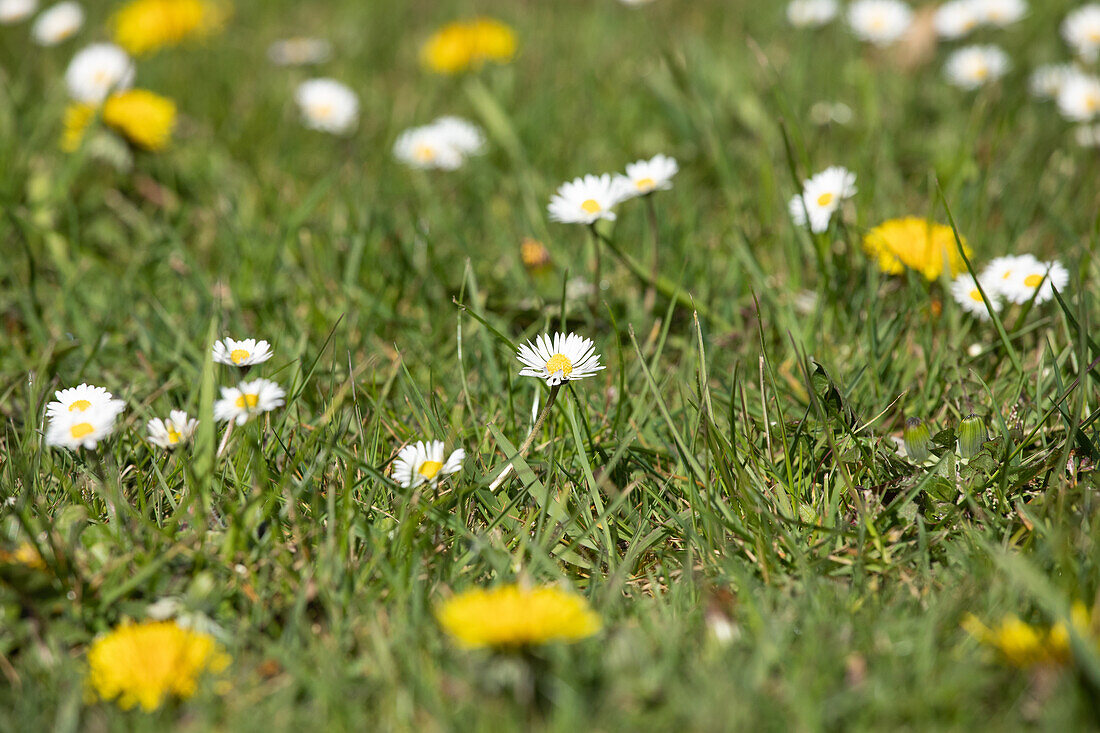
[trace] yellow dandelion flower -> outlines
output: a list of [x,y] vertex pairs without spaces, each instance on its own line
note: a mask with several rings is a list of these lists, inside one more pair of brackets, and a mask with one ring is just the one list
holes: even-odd
[[[1051,653],[1060,663],[1068,662],[1071,657],[1070,635],[1067,626],[1064,622],[1059,622],[1051,628],[1048,639]],[[1070,622],[1077,633],[1084,638],[1096,638],[1099,651],[1100,649],[1100,639],[1094,631],[1093,621],[1087,608],[1084,604],[1079,601],[1071,606]]]
[[583,597],[557,587],[524,588],[513,584],[494,588],[469,590],[445,601],[436,611],[436,617],[443,629],[465,647],[513,647],[557,641],[574,642],[596,634],[601,626],[600,618]]
[[205,673],[220,673],[228,667],[231,659],[210,635],[181,627],[174,621],[148,621],[136,624],[123,624],[92,642],[87,654],[89,670],[88,684],[90,691],[103,700],[116,700],[122,708],[129,709],[139,705],[146,711],[156,710],[169,696],[185,699],[195,694],[200,676]]
[[108,98],[103,109],[103,119],[106,125],[119,132],[134,145],[154,152],[164,149],[168,144],[176,119],[176,106],[171,100],[146,90],[135,89],[115,94]]
[[118,10],[112,17],[111,24],[115,42],[134,55],[147,54],[168,46],[175,46],[188,39],[208,35],[221,29],[228,15],[227,6],[199,0],[134,0]]
[[539,241],[532,238],[528,237],[523,239],[520,245],[520,255],[522,263],[529,270],[535,272],[541,271],[548,267],[551,261],[550,253],[544,245]]
[[516,54],[517,42],[513,28],[492,18],[477,18],[470,21],[464,21],[448,24],[431,36],[421,49],[421,59],[423,64],[432,71],[445,74],[456,74],[467,70],[480,68],[487,61],[506,64]]
[[27,542],[23,542],[16,549],[9,551],[0,549],[0,565],[21,565],[34,570],[42,570],[46,569],[46,565],[42,557],[31,543]]
[[95,108],[90,105],[79,103],[71,103],[65,110],[61,147],[64,152],[73,152],[79,148],[85,133],[95,116]]
[[[868,232],[863,241],[864,250],[876,259],[881,270],[889,274],[901,274],[906,267],[921,273],[928,280],[937,280],[946,266],[952,278],[965,268],[951,228],[914,217],[886,221]],[[963,245],[969,257],[971,252],[963,238]]]

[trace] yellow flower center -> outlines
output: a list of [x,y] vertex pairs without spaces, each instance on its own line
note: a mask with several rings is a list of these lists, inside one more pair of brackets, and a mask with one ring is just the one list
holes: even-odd
[[230,354],[230,358],[233,363],[237,365],[240,365],[250,357],[250,352],[244,349],[234,349]]
[[419,474],[429,480],[433,479],[440,471],[443,467],[443,463],[438,461],[424,461],[418,470]]
[[332,116],[334,109],[332,104],[328,103],[321,103],[319,104],[315,104],[310,107],[311,114],[315,117],[321,119],[327,119]]
[[258,404],[258,394],[242,394],[236,399],[235,406],[241,409],[248,408],[255,408]]
[[1038,287],[1043,280],[1043,275],[1037,274],[1033,274],[1027,276],[1024,281],[1025,285],[1030,288],[1034,288]]
[[170,444],[178,444],[181,438],[181,434],[173,427],[168,427],[167,432],[167,439]]
[[592,199],[587,199],[581,204],[581,208],[586,212],[592,214],[600,212],[602,208],[598,202]]
[[418,160],[424,162],[432,160],[435,156],[434,149],[428,145],[418,145],[414,152],[414,157]]
[[92,76],[93,81],[97,84],[103,84],[109,79],[108,74],[103,70],[101,69],[94,72]]
[[553,355],[546,363],[545,368],[549,374],[555,374],[560,372],[565,376],[570,375],[573,370],[573,366],[571,360],[563,354],[558,353]]
[[1088,34],[1088,38],[1091,42],[1096,43],[1100,43],[1100,28],[1093,28]]
[[82,400],[77,400],[72,403],[69,408],[70,412],[76,411],[83,412],[91,407],[91,403],[87,400],[81,399]]
[[87,422],[75,424],[69,429],[71,434],[74,439],[80,439],[94,432],[94,426]]
[[876,15],[870,19],[869,26],[872,30],[877,31],[883,30],[886,24],[885,18],[881,15]]
[[1085,106],[1088,111],[1096,111],[1100,106],[1100,96],[1093,94],[1086,95],[1084,102]]
[[982,302],[981,292],[976,288],[970,291],[969,296],[971,299],[977,302]]
[[981,80],[986,78],[989,74],[989,70],[988,66],[984,63],[977,63],[973,69],[973,74],[975,78]]
[[655,183],[654,179],[646,177],[648,178],[639,179],[636,183],[636,188],[639,190],[647,190],[651,189],[655,187]]
[[833,202],[834,198],[834,193],[825,193],[818,197],[817,202],[818,205],[824,207],[829,205]]

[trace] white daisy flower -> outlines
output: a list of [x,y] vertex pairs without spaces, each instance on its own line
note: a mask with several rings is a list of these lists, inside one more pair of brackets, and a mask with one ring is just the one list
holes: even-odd
[[322,63],[330,59],[332,54],[332,46],[327,40],[307,37],[296,37],[274,41],[268,48],[267,53],[268,59],[274,64],[280,66],[296,66]]
[[1073,49],[1077,56],[1088,61],[1095,61],[1100,51],[1100,4],[1091,3],[1078,8],[1067,15],[1061,26],[1061,32],[1064,39]]
[[428,443],[419,440],[416,444],[410,444],[401,449],[394,463],[392,474],[394,480],[404,487],[413,488],[425,483],[435,484],[447,476],[460,471],[466,455],[463,449],[457,449],[445,460],[444,444],[441,440]]
[[342,83],[330,78],[316,78],[300,83],[295,93],[295,99],[301,111],[303,122],[308,128],[339,135],[351,132],[357,124],[358,120],[359,101],[354,92]]
[[50,416],[46,431],[46,445],[63,448],[74,451],[82,448],[94,451],[99,443],[114,432],[115,422],[121,411],[108,404],[101,404],[82,410]]
[[1064,291],[1069,279],[1068,270],[1058,261],[1045,262],[1032,258],[1031,262],[1015,271],[1010,279],[1003,284],[1004,297],[1009,301],[1017,304],[1026,303],[1033,299],[1037,305],[1053,298],[1053,291],[1055,287],[1060,292]]
[[235,340],[230,337],[216,342],[213,347],[213,360],[218,363],[239,367],[250,367],[265,362],[273,357],[273,353],[267,341],[263,340],[258,341],[254,339]]
[[455,116],[444,116],[435,120],[432,124],[449,144],[463,155],[468,156],[479,154],[484,151],[485,137],[480,127],[462,118]]
[[562,184],[551,198],[548,208],[550,219],[557,222],[591,224],[601,219],[615,220],[616,216],[612,210],[621,200],[621,190],[609,174],[597,175],[587,175]]
[[600,356],[596,352],[592,341],[575,334],[556,333],[552,338],[547,334],[539,335],[534,341],[520,346],[517,355],[518,360],[525,365],[519,376],[531,376],[546,380],[548,385],[556,386],[566,381],[578,380],[593,375],[604,368],[599,362]]
[[79,3],[69,0],[53,5],[38,16],[32,27],[32,37],[37,44],[43,46],[54,46],[75,35],[82,28],[84,21],[84,11]]
[[1007,54],[997,46],[991,45],[980,46],[976,45],[955,50],[948,58],[944,67],[944,72],[950,84],[966,90],[973,90],[1002,77],[1008,70],[1010,63]]
[[979,19],[983,23],[1000,27],[1010,25],[1022,19],[1028,13],[1028,6],[1026,0],[971,0]]
[[0,0],[0,24],[14,24],[23,21],[32,15],[37,8],[37,0]]
[[913,17],[911,7],[900,0],[857,0],[849,6],[847,17],[849,25],[855,34],[861,39],[880,46],[886,46],[900,39],[910,27]]
[[795,27],[820,27],[832,21],[838,13],[838,3],[834,0],[791,0],[786,9],[786,16],[789,23]]
[[938,36],[945,39],[958,39],[970,33],[981,24],[976,3],[972,0],[952,0],[938,7],[933,17],[933,25]]
[[1011,289],[1011,283],[1013,279],[1019,277],[1021,272],[1029,271],[1039,265],[1039,260],[1030,254],[1010,255],[995,258],[989,262],[980,274],[980,279],[988,294],[1005,297]]
[[1073,134],[1075,142],[1080,146],[1086,148],[1095,148],[1100,147],[1100,125],[1091,124],[1093,125],[1080,125],[1074,129]]
[[117,415],[125,409],[125,401],[114,399],[112,394],[102,387],[82,383],[76,387],[55,391],[56,400],[51,402],[47,406],[47,416],[52,419],[71,414],[77,414],[92,411],[98,411],[113,412]]
[[1037,67],[1029,77],[1029,90],[1033,96],[1042,99],[1056,99],[1066,81],[1074,75],[1080,73],[1073,64],[1049,64]]
[[129,88],[133,83],[135,72],[133,62],[123,49],[111,43],[97,43],[86,47],[74,55],[66,71],[65,78],[70,96],[76,101],[93,105],[100,105],[111,92]]
[[677,160],[661,153],[648,160],[639,160],[626,166],[626,175],[618,175],[615,179],[615,184],[619,190],[620,200],[646,195],[657,190],[668,190],[672,188],[671,178],[679,171]]
[[[966,311],[984,320],[990,319],[990,315],[978,287],[978,281],[972,276],[967,274],[958,276],[951,284],[951,293],[956,302]],[[1000,312],[1003,306],[984,279],[981,284],[990,300],[994,312]]]
[[1057,102],[1060,113],[1066,118],[1075,122],[1089,122],[1100,113],[1100,78],[1087,74],[1078,72],[1070,75],[1063,83],[1057,97]]
[[395,157],[411,167],[422,169],[456,170],[462,166],[468,156],[480,153],[484,149],[485,139],[480,127],[456,117],[442,117],[427,125],[408,129],[398,137],[393,150]]
[[789,203],[789,212],[793,222],[799,226],[807,226],[807,221],[812,232],[819,233],[826,231],[832,216],[839,208],[843,201],[855,195],[858,190],[855,185],[856,175],[843,167],[833,166],[817,174],[803,182],[803,192],[794,196]]
[[275,382],[265,379],[259,379],[249,382],[243,382],[237,387],[221,387],[222,398],[214,403],[214,418],[220,422],[234,421],[239,425],[244,424],[251,417],[270,411],[284,404],[285,391]]
[[198,425],[198,420],[189,417],[185,411],[172,410],[168,419],[153,418],[147,423],[148,438],[149,442],[161,448],[170,450],[186,443],[191,439]]

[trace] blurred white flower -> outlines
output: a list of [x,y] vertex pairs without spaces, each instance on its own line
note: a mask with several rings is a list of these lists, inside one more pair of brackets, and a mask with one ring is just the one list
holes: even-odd
[[35,21],[32,27],[32,36],[37,45],[48,46],[54,46],[75,35],[82,28],[84,21],[84,12],[79,3],[68,0],[56,4],[41,13]]
[[[959,275],[952,283],[950,290],[955,301],[966,311],[984,320],[990,319],[990,315],[978,287],[978,281],[972,276],[968,274]],[[1004,305],[996,298],[997,293],[983,280],[980,284],[985,291],[994,312],[999,312]]]
[[1061,25],[1061,32],[1064,39],[1079,57],[1088,61],[1095,61],[1100,51],[1100,4],[1092,3],[1080,7],[1068,14]]
[[435,484],[447,476],[460,471],[466,455],[463,449],[456,449],[445,459],[445,444],[441,441],[433,441],[429,443],[420,441],[403,447],[394,462],[392,476],[402,487],[414,488],[424,483]]
[[1037,67],[1029,77],[1029,90],[1033,96],[1043,99],[1057,99],[1063,85],[1072,75],[1080,73],[1073,64],[1049,64]]
[[545,380],[549,386],[556,386],[566,381],[579,380],[593,375],[605,367],[599,364],[600,355],[595,352],[593,342],[576,334],[557,333],[552,338],[546,334],[539,335],[533,342],[521,345],[517,353],[517,359],[526,367],[520,372],[520,376],[532,376]]
[[303,123],[309,128],[338,135],[347,134],[356,127],[358,120],[359,100],[350,88],[338,81],[328,78],[318,78],[301,82],[295,93],[295,99],[302,115]]
[[322,63],[330,59],[332,54],[332,46],[327,40],[315,38],[301,37],[297,37],[274,41],[267,49],[268,59],[274,64],[280,66],[296,66]]
[[398,137],[393,150],[395,157],[411,167],[422,169],[456,170],[463,165],[467,157],[482,152],[485,142],[484,135],[479,127],[463,119],[449,116],[440,118],[427,125],[408,129]]
[[551,198],[548,208],[550,219],[557,222],[591,224],[600,219],[614,220],[616,216],[612,210],[622,199],[619,187],[608,173],[599,176],[589,175],[562,184]]
[[86,47],[74,55],[66,71],[65,78],[70,96],[76,101],[92,105],[100,105],[111,92],[128,89],[134,81],[135,69],[129,56],[118,46],[108,43],[97,43]]
[[254,339],[235,340],[231,338],[225,338],[214,343],[212,351],[214,362],[239,367],[248,367],[265,362],[273,357],[273,353],[268,342],[264,340],[258,341]]
[[958,49],[949,56],[944,67],[945,75],[951,84],[966,90],[973,90],[1002,77],[1008,71],[1010,64],[1007,54],[997,46],[990,45],[980,46],[976,45]]
[[1028,11],[1028,6],[1026,0],[970,0],[981,23],[1002,27],[1015,23],[1024,17]]
[[791,25],[797,27],[819,27],[828,23],[834,19],[838,12],[838,3],[834,0],[791,0],[786,9],[786,17]]
[[37,0],[0,0],[0,24],[12,24],[20,22],[26,19],[36,11],[38,5]]
[[1081,147],[1090,148],[1095,148],[1100,147],[1100,125],[1091,124],[1087,125],[1081,125],[1075,128],[1073,133],[1075,142]]
[[1064,117],[1075,122],[1089,122],[1100,113],[1100,78],[1079,71],[1070,75],[1063,81],[1057,97],[1057,102],[1059,110]]
[[843,201],[855,195],[858,190],[855,185],[856,175],[843,167],[833,166],[804,181],[802,193],[794,196],[790,201],[788,207],[793,222],[800,227],[809,224],[810,231],[820,233],[827,230],[832,216],[839,208]]
[[980,280],[990,295],[1004,296],[1009,283],[1013,278],[1018,276],[1020,272],[1034,267],[1038,261],[1035,257],[1029,254],[1022,255],[1008,255],[995,258],[989,262],[980,274]]
[[814,124],[823,125],[834,123],[847,126],[853,119],[855,115],[849,106],[841,102],[820,101],[813,104],[809,111],[810,119]]
[[933,24],[938,36],[947,39],[958,39],[970,33],[979,25],[979,17],[975,2],[971,0],[951,0],[938,7],[933,17]]
[[187,443],[193,435],[198,425],[198,420],[189,417],[185,411],[172,410],[168,419],[153,418],[148,422],[147,427],[149,442],[159,447],[170,450]]
[[98,404],[82,410],[52,415],[48,422],[46,432],[46,445],[63,448],[73,451],[80,449],[95,450],[100,442],[112,434],[120,411],[110,404]]
[[275,382],[265,379],[259,379],[251,382],[243,382],[237,387],[221,387],[222,398],[214,403],[214,416],[216,420],[224,422],[233,421],[242,426],[249,418],[272,410],[284,404],[285,391]]
[[79,413],[95,410],[113,411],[117,414],[122,412],[125,408],[125,401],[114,399],[112,394],[102,387],[82,383],[76,387],[64,389],[55,392],[56,399],[47,405],[47,417],[54,418],[73,413]]
[[1010,278],[1004,281],[1001,289],[1004,296],[1010,302],[1020,304],[1033,300],[1037,305],[1053,298],[1053,290],[1064,291],[1069,279],[1068,270],[1058,261],[1044,262],[1032,257],[1015,270]]
[[677,162],[673,157],[659,154],[648,160],[639,160],[626,166],[626,175],[616,175],[615,181],[620,199],[624,201],[628,199],[649,194],[658,190],[668,190],[672,188],[671,180],[679,170]]
[[913,15],[911,8],[900,0],[857,0],[849,6],[847,17],[849,25],[855,34],[861,39],[880,46],[888,45],[900,39],[907,31],[912,23]]

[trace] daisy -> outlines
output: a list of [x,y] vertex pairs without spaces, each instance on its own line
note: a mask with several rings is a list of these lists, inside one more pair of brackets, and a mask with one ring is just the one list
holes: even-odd
[[265,362],[274,356],[270,346],[266,340],[257,341],[253,339],[235,340],[230,337],[216,342],[213,347],[213,360],[218,363],[244,368]]
[[267,53],[268,59],[274,64],[280,66],[296,66],[322,63],[330,59],[332,54],[332,46],[327,40],[307,37],[296,37],[273,42],[268,48]]
[[189,441],[197,428],[198,420],[189,418],[185,411],[172,410],[168,419],[164,420],[157,418],[150,420],[147,425],[149,442],[159,447],[170,450]]
[[786,14],[788,22],[794,27],[820,27],[832,21],[838,13],[838,5],[836,0],[793,0],[787,5]]
[[55,391],[56,400],[51,402],[47,405],[47,416],[52,419],[75,413],[82,413],[92,410],[99,410],[112,411],[117,415],[125,409],[125,401],[114,399],[112,394],[104,388],[83,383],[76,387]]
[[84,21],[84,12],[79,3],[71,1],[60,2],[46,10],[35,20],[31,31],[34,41],[40,46],[54,46],[73,36],[81,29]]
[[535,341],[520,346],[517,355],[518,360],[525,365],[519,376],[531,376],[546,380],[549,386],[557,386],[566,381],[578,380],[593,375],[604,368],[599,362],[600,357],[595,351],[592,341],[575,334],[556,333],[552,338],[545,334],[538,336]]
[[1012,24],[1020,20],[1027,14],[1028,6],[1026,0],[971,0],[977,14],[982,23],[1002,27]]
[[480,127],[462,118],[455,116],[444,116],[435,120],[432,124],[448,144],[465,156],[475,155],[483,152],[485,144],[485,137]]
[[817,174],[803,182],[803,192],[794,196],[789,203],[789,212],[794,223],[799,226],[805,226],[808,221],[811,232],[818,233],[826,231],[832,216],[839,208],[843,200],[849,199],[858,192],[855,185],[856,175],[843,167],[833,166]]
[[1029,78],[1029,89],[1032,95],[1041,99],[1056,99],[1065,83],[1072,75],[1080,73],[1073,64],[1050,64],[1037,67]]
[[550,219],[557,222],[591,224],[601,219],[615,220],[616,214],[610,210],[621,201],[621,193],[610,174],[599,175],[587,175],[561,185],[551,199],[548,208]]
[[70,96],[76,101],[91,105],[100,105],[111,92],[129,88],[133,82],[135,71],[134,66],[129,56],[120,47],[107,43],[97,43],[84,48],[74,56],[67,69],[65,77]]
[[1006,284],[1008,283],[1023,270],[1032,268],[1038,261],[1035,257],[1029,254],[1022,255],[1008,255],[995,258],[988,263],[979,276],[983,286],[991,296],[1004,296]]
[[37,0],[0,0],[0,24],[14,24],[25,20],[33,14],[37,8]]
[[352,131],[357,124],[359,103],[358,99],[350,88],[334,79],[319,78],[306,81],[299,85],[294,96],[301,112],[304,124],[309,128],[335,134],[346,134]]
[[974,90],[989,82],[997,80],[1007,72],[1010,64],[1007,54],[997,46],[987,45],[985,46],[971,46],[957,50],[948,57],[944,67],[945,75],[950,83],[965,90]]
[[116,420],[121,410],[110,404],[100,404],[81,410],[51,415],[47,425],[46,436],[46,445],[63,448],[73,451],[83,448],[95,451],[99,442],[110,436],[114,430]]
[[1002,290],[1005,298],[1010,302],[1020,304],[1033,300],[1037,305],[1053,298],[1053,292],[1056,287],[1059,292],[1064,291],[1069,279],[1068,270],[1058,261],[1043,262],[1031,257],[1022,267],[1017,268],[1010,279],[1003,283]]
[[1100,4],[1090,3],[1079,8],[1068,14],[1061,25],[1062,36],[1078,56],[1088,61],[1095,61],[1100,51]]
[[981,23],[976,3],[972,0],[952,0],[938,7],[933,17],[933,24],[938,36],[945,39],[958,39],[970,33]]
[[[951,284],[951,293],[956,302],[966,311],[977,316],[983,320],[988,320],[990,315],[978,287],[978,280],[968,274],[957,277]],[[982,290],[985,290],[994,311],[999,312],[1003,307],[1001,302],[995,299],[991,288],[985,281],[981,281]]]
[[850,27],[859,38],[879,46],[889,45],[902,37],[911,25],[913,14],[909,6],[900,0],[857,0],[849,6],[847,19]]
[[1072,74],[1065,80],[1060,89],[1057,98],[1057,103],[1061,114],[1068,119],[1075,122],[1089,122],[1100,112],[1100,78],[1087,74],[1078,72]]
[[394,463],[392,476],[402,487],[414,488],[424,483],[436,484],[444,477],[460,471],[466,455],[463,449],[457,449],[444,461],[444,450],[445,444],[441,441],[424,442],[420,441],[410,444],[401,449]]
[[237,387],[221,387],[222,398],[214,404],[214,418],[219,421],[233,421],[242,426],[249,418],[272,410],[284,404],[285,391],[275,382],[265,379],[260,379],[250,382],[243,382]]
[[411,167],[422,169],[456,170],[462,166],[467,156],[480,153],[484,146],[484,135],[477,126],[458,117],[443,117],[427,125],[408,129],[398,137],[393,150],[395,157]]
[[646,195],[658,190],[668,190],[672,188],[671,178],[678,172],[678,164],[675,159],[662,154],[658,154],[649,160],[639,160],[626,166],[626,175],[620,175],[615,178],[615,185],[619,188],[620,200]]

